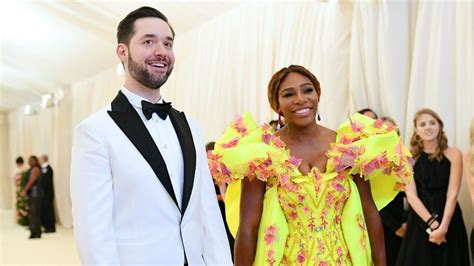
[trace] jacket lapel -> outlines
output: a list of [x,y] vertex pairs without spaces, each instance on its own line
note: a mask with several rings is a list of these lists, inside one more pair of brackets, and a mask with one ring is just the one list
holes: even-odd
[[182,203],[182,214],[184,215],[186,209],[190,198],[194,182],[195,173],[196,165],[196,152],[192,135],[189,125],[183,112],[180,112],[172,108],[170,112],[170,118],[179,140],[183,156],[184,164],[184,181]]
[[[107,112],[115,122],[142,155],[151,167],[158,178],[176,205],[179,210],[179,208],[166,165],[164,160],[159,150],[139,115],[133,107],[128,101],[125,95],[120,90],[118,94],[111,104],[112,110]],[[186,184],[186,178],[185,180],[185,186]]]

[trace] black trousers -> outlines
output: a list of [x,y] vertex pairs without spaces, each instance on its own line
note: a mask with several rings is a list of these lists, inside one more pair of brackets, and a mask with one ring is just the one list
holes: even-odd
[[31,235],[32,236],[40,236],[41,234],[41,197],[37,196],[36,197],[32,197],[30,196],[28,200],[29,206],[28,217],[29,215],[29,227]]
[[42,225],[45,229],[45,231],[47,231],[51,232],[55,231],[55,215],[53,201],[54,203],[54,196],[50,194],[46,193],[45,193],[41,201],[41,219]]

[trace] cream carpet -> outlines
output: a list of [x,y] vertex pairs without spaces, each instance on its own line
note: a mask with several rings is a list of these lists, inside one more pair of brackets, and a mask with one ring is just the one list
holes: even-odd
[[28,239],[30,233],[27,227],[20,226],[14,223],[14,215],[13,210],[0,210],[0,265],[81,265],[78,257],[72,229],[64,228],[58,225],[56,233],[45,234],[43,233],[40,239]]

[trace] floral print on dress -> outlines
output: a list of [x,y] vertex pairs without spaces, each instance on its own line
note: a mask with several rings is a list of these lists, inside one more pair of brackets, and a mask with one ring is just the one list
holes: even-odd
[[[236,119],[226,130],[222,138],[216,144],[216,149],[208,155],[211,173],[216,180],[233,183],[246,177],[250,179],[256,178],[265,182],[267,191],[276,189],[275,200],[279,209],[264,208],[262,215],[273,215],[276,211],[281,212],[283,216],[277,220],[268,219],[266,224],[260,224],[257,246],[263,250],[262,257],[256,257],[255,265],[353,265],[353,259],[350,250],[366,250],[371,247],[367,237],[367,230],[362,209],[358,206],[349,219],[344,220],[348,199],[354,195],[352,190],[353,184],[352,177],[359,175],[365,179],[382,178],[392,192],[402,190],[412,178],[412,158],[393,130],[382,123],[355,115],[338,129],[337,141],[332,144],[326,155],[328,159],[326,172],[322,173],[315,166],[304,176],[298,170],[301,160],[292,156],[280,138],[274,136],[272,129],[268,124],[258,127],[250,116],[247,114]],[[366,150],[372,140],[383,139],[384,143],[379,150]],[[353,242],[348,236],[347,223],[350,227],[349,233],[356,235]],[[288,227],[286,235],[280,227],[283,224]]]

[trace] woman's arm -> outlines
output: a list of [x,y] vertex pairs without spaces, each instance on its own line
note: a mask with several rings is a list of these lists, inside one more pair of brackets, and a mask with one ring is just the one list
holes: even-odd
[[31,170],[30,176],[26,185],[25,186],[24,191],[27,192],[31,189],[34,184],[41,174],[41,172],[39,169],[39,167],[33,167]]
[[444,153],[447,158],[451,163],[451,167],[450,171],[449,182],[446,200],[443,216],[441,223],[438,229],[433,232],[430,237],[430,241],[439,244],[445,241],[441,241],[444,239],[449,227],[450,222],[456,206],[462,178],[462,154],[460,150],[456,148],[448,148]]
[[373,200],[372,195],[370,189],[370,184],[368,181],[364,181],[359,175],[355,175],[354,180],[360,194],[363,210],[369,236],[371,249],[372,253],[372,258],[376,266],[381,266],[386,265],[385,249],[384,236],[383,229],[379,213]]
[[263,202],[266,183],[255,178],[251,182],[247,177],[242,180],[241,198],[240,203],[240,211],[239,228],[236,237],[234,254],[235,252],[235,266],[244,265],[252,265],[254,260],[259,226],[263,207]]

